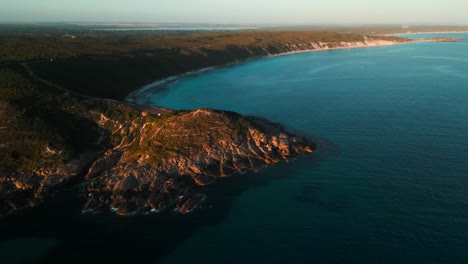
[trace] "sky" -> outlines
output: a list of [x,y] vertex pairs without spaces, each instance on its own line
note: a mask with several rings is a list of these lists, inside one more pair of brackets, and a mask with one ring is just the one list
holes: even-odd
[[230,24],[446,24],[468,24],[468,0],[0,0],[0,22],[128,22],[177,23],[207,23]]

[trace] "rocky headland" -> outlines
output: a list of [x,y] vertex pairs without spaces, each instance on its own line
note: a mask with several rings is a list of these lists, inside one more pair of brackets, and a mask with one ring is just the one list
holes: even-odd
[[203,186],[213,183],[218,177],[226,177],[283,161],[290,161],[299,153],[314,151],[315,145],[303,138],[286,132],[282,127],[260,118],[247,117],[231,112],[207,109],[188,111],[173,111],[164,109],[163,113],[157,108],[142,108],[138,106],[105,100],[78,97],[69,93],[52,89],[27,78],[27,74],[18,69],[1,69],[0,74],[22,84],[26,88],[4,83],[0,87],[7,98],[2,98],[0,106],[0,117],[5,122],[1,129],[0,215],[7,215],[24,208],[33,207],[45,201],[64,186],[77,186],[86,200],[83,212],[95,212],[112,211],[121,215],[150,213],[173,209],[182,214],[195,210],[206,199]]
[[240,116],[236,113],[206,109],[199,109],[193,111],[181,112],[169,117],[165,117],[163,121],[148,116],[124,125],[102,116],[103,126],[109,127],[114,135],[118,134],[122,141],[114,148],[108,150],[92,164],[85,176],[87,183],[84,191],[87,197],[87,202],[83,211],[98,211],[110,209],[121,215],[156,212],[171,208],[183,214],[193,211],[206,198],[201,187],[213,183],[218,177],[227,177],[233,174],[258,169],[264,166],[290,160],[295,154],[314,151],[314,145],[303,138],[286,133],[279,126],[260,119]]
[[431,38],[427,38],[423,39],[426,41],[433,42],[458,42],[462,40],[462,38],[457,38],[441,37],[435,37]]

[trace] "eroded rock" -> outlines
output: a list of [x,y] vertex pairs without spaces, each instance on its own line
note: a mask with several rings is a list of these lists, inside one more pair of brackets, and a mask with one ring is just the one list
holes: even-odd
[[[289,160],[294,154],[313,151],[314,145],[302,138],[288,134],[279,126],[258,118],[252,119],[229,112],[200,109],[169,117],[161,124],[144,123],[142,128],[135,128],[135,134],[122,134],[123,142],[118,145],[123,146],[110,150],[92,166],[87,177],[89,183],[86,187],[86,192],[90,194],[84,211],[100,211],[118,207],[117,214],[131,214],[137,211],[143,212],[160,211],[173,207],[182,214],[194,211],[203,201],[205,196],[197,186],[204,186],[212,183],[218,178],[249,170],[256,170],[267,165]],[[160,148],[164,146],[170,144],[170,148]],[[143,165],[141,156],[146,157]],[[160,144],[153,144],[154,140]]]
[[89,153],[67,163],[45,166],[34,171],[18,172],[0,178],[0,215],[7,215],[19,209],[36,206],[48,196],[74,179],[84,179],[83,196],[86,200],[83,213],[108,211],[123,215],[152,213],[173,209],[182,215],[198,209],[206,198],[202,187],[215,182],[218,177],[225,177],[251,170],[257,170],[264,166],[290,160],[297,153],[313,151],[314,145],[302,138],[288,134],[279,126],[258,118],[248,118],[235,113],[205,109],[199,109],[162,116],[147,115],[117,120],[100,112],[90,112],[88,118],[100,126],[101,141],[105,142],[105,135],[112,138],[113,145],[109,147],[102,145],[99,152]]

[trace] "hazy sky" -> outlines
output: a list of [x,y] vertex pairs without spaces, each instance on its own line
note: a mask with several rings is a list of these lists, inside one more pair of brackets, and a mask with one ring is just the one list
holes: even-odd
[[291,23],[295,24],[366,23],[420,23],[443,24],[468,24],[468,0],[64,0],[63,0],[0,0],[0,22],[18,22],[22,21],[31,22],[66,21],[83,22],[151,22],[216,23]]

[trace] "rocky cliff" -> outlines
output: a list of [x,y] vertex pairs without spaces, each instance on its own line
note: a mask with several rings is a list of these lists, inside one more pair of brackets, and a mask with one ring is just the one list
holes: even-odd
[[64,186],[80,184],[86,203],[82,212],[113,211],[121,215],[156,212],[167,209],[174,209],[183,214],[195,210],[204,200],[203,186],[214,182],[217,178],[229,176],[283,161],[288,161],[298,153],[313,151],[314,145],[302,138],[287,133],[279,126],[258,118],[247,117],[231,112],[202,109],[191,111],[171,111],[154,108],[144,109],[134,105],[96,99],[77,97],[71,94],[51,89],[28,79],[25,73],[21,74],[16,71],[0,69],[0,77],[15,79],[11,82],[3,82],[0,86],[3,97],[0,103],[0,118],[5,122],[0,131],[0,215],[7,215],[19,209],[38,205]]
[[219,177],[226,177],[238,172],[258,169],[266,165],[288,160],[297,153],[313,151],[313,145],[302,138],[290,135],[274,125],[259,119],[246,118],[235,113],[205,109],[193,110],[195,111],[182,112],[160,120],[148,117],[124,125],[104,117],[103,127],[111,127],[112,134],[118,134],[121,141],[116,147],[109,150],[92,164],[86,176],[87,184],[85,191],[88,200],[83,211],[106,210],[110,209],[120,214],[157,212],[169,208],[174,208],[181,213],[187,213],[195,209],[204,199],[202,186],[212,183]]

